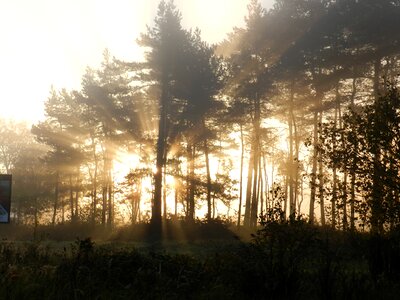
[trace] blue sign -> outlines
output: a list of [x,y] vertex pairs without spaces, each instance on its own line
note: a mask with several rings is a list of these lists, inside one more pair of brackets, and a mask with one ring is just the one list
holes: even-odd
[[13,175],[4,175],[0,174],[0,223],[9,223],[10,221],[11,196],[12,176]]

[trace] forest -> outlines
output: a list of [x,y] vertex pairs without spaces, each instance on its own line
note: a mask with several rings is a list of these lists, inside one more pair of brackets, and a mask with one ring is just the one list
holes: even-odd
[[[193,298],[238,299],[284,299],[393,299],[400,289],[400,91],[400,0],[276,0],[272,8],[266,11],[257,0],[250,0],[244,26],[233,28],[224,41],[211,45],[202,40],[200,29],[183,29],[181,13],[172,1],[160,1],[154,21],[136,42],[145,52],[142,61],[123,61],[105,49],[100,69],[87,68],[79,90],[51,89],[45,104],[45,118],[28,129],[23,123],[0,120],[0,171],[13,177],[11,230],[1,227],[0,236],[32,239],[36,241],[25,250],[7,242],[1,245],[0,256],[15,262],[17,271],[30,254],[44,264],[59,264],[56,269],[48,270],[35,279],[34,267],[21,277],[51,282],[53,290],[36,289],[40,296],[52,298],[60,287],[74,291],[64,297],[68,299],[100,298],[93,286],[108,280],[108,285],[102,287],[104,300],[112,296],[112,289],[121,289],[120,297],[157,298],[185,298],[189,290]],[[183,240],[223,240],[215,250],[209,257],[163,254],[140,250],[125,251],[94,246],[93,240],[106,233],[113,240]],[[47,237],[59,240],[79,239],[69,249],[51,255],[36,242]],[[120,271],[124,263],[136,269],[134,284]],[[9,281],[1,290],[17,299],[29,291],[12,292]],[[104,277],[107,272],[116,272],[113,281]],[[13,271],[1,262],[0,270]],[[154,281],[157,289],[147,293]],[[100,262],[111,262],[107,269]],[[72,281],[61,282],[62,275]]]

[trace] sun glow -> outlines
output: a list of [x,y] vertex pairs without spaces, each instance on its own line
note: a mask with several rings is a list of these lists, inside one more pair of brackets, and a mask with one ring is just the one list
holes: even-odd
[[[2,46],[0,50],[0,80],[5,83],[2,87],[2,105],[0,117],[36,122],[44,117],[43,103],[48,97],[52,85],[57,89],[79,89],[82,77],[87,66],[95,68],[101,63],[103,50],[107,47],[113,56],[126,61],[135,61],[143,59],[143,51],[135,42],[146,29],[147,25],[152,26],[160,0],[120,0],[116,1],[106,0],[102,1],[94,0],[62,0],[58,1],[38,0],[15,0],[11,1],[0,1],[0,35],[2,39]],[[222,41],[234,26],[242,26],[248,0],[233,0],[228,2],[224,0],[175,0],[175,4],[182,13],[182,25],[187,29],[197,27],[201,29],[203,39],[211,43]],[[269,8],[272,1],[264,0],[262,4]]]
[[[40,0],[34,1],[26,0],[0,1],[0,35],[2,39],[2,46],[0,50],[0,79],[3,83],[2,90],[0,118],[4,117],[36,123],[44,117],[44,102],[49,96],[51,85],[57,90],[64,88],[68,90],[79,89],[87,65],[95,69],[101,64],[104,48],[108,48],[112,56],[127,61],[135,61],[143,59],[143,50],[134,42],[146,29],[146,25],[152,26],[159,0],[120,0],[112,2],[108,0],[101,1],[95,0],[62,0],[58,1]],[[187,29],[199,26],[202,32],[202,38],[211,44],[222,41],[234,26],[242,26],[248,0],[206,0],[202,1],[188,0],[175,0],[176,7],[182,12],[182,25]],[[113,179],[116,185],[122,184],[131,170],[143,167],[138,156],[124,151],[119,151],[113,163]],[[166,175],[166,199],[169,214],[174,212],[177,180],[172,176]],[[142,203],[149,203],[152,195],[152,176],[148,175],[142,183],[143,199]],[[216,174],[224,171],[217,157],[210,155],[210,170],[212,180],[216,180]],[[235,180],[239,180],[239,168],[236,161],[229,175]],[[228,150],[224,153],[240,157],[238,150]],[[150,124],[143,128],[151,128],[150,120],[144,115],[143,123]],[[199,209],[196,214],[203,216],[205,210]],[[183,205],[179,204],[178,211],[182,211]],[[154,175],[156,170],[154,165],[152,169]]]
[[143,57],[142,51],[134,42],[145,29],[146,24],[150,23],[152,19],[152,14],[156,9],[156,4],[149,5],[144,1],[132,1],[124,0],[118,1],[118,5],[109,1],[54,1],[40,0],[34,1],[17,0],[13,1],[1,1],[0,6],[0,34],[2,38],[2,46],[0,50],[1,65],[0,76],[1,81],[7,83],[2,86],[2,101],[7,101],[7,105],[3,106],[0,112],[0,117],[10,118],[34,122],[44,117],[43,102],[49,97],[49,90],[52,85],[57,89],[78,89],[83,75],[87,66],[95,67],[99,65],[102,60],[102,53],[105,48],[109,48],[111,54],[129,60],[137,60]]
[[130,171],[140,166],[140,159],[137,155],[122,151],[117,152],[117,158],[113,163],[113,174],[114,182],[117,183],[121,183],[125,181],[125,177],[130,173]]

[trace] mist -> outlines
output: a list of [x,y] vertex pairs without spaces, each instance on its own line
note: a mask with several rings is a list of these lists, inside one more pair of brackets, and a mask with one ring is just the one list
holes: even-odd
[[[6,118],[0,120],[0,182],[0,224],[0,254],[9,264],[0,266],[7,275],[7,285],[0,290],[13,299],[29,295],[21,278],[31,282],[38,298],[203,298],[356,299],[376,296],[387,300],[398,293],[400,202],[400,93],[399,89],[400,55],[400,2],[385,0],[278,0],[274,2],[249,0],[245,17],[237,20],[227,13],[221,27],[230,25],[228,34],[221,35],[215,13],[231,7],[237,17],[245,6],[239,1],[206,7],[188,2],[160,1],[150,13],[152,20],[141,19],[136,36],[129,36],[124,28],[111,33],[124,35],[130,46],[100,45],[89,53],[102,52],[102,56],[88,57],[88,67],[79,70],[73,84],[51,86],[44,98],[42,116],[31,124]],[[17,274],[16,289],[11,290],[13,269]],[[104,20],[98,31],[111,30]],[[205,32],[191,23],[196,20],[205,28]],[[204,27],[207,11],[212,25]],[[26,114],[21,104],[14,109]],[[43,274],[36,278],[35,267]],[[119,13],[116,5],[109,13]],[[56,76],[64,76],[61,68]]]

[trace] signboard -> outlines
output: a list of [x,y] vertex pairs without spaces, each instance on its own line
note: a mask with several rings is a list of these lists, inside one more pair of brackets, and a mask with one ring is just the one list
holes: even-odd
[[13,175],[4,175],[0,174],[0,223],[9,223],[10,221],[11,194],[12,176]]

